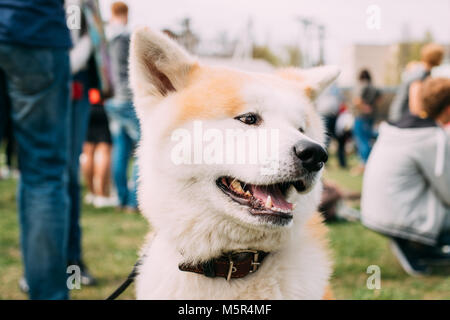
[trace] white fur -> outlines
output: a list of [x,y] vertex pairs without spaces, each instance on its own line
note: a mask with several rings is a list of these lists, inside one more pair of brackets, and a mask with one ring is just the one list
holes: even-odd
[[[194,60],[167,38],[146,29],[140,29],[133,35],[131,49],[130,73],[135,104],[141,123],[141,141],[137,152],[140,178],[138,194],[140,209],[149,220],[153,228],[148,244],[143,249],[144,258],[137,280],[137,299],[322,299],[331,271],[331,264],[320,243],[305,226],[307,221],[315,212],[321,195],[320,173],[310,180],[310,191],[302,194],[291,192],[288,201],[296,203],[293,222],[286,226],[277,226],[266,223],[248,213],[247,209],[232,201],[217,188],[215,181],[219,176],[230,175],[247,182],[261,184],[277,182],[294,177],[292,146],[298,140],[307,139],[323,143],[323,128],[310,100],[287,80],[280,79],[273,86],[275,75],[259,75],[242,87],[240,94],[246,102],[246,111],[258,112],[264,119],[263,128],[280,128],[280,139],[283,143],[280,148],[281,162],[280,172],[275,176],[260,176],[258,165],[228,165],[224,164],[174,165],[170,159],[170,152],[173,144],[167,131],[176,115],[178,106],[175,98],[186,82],[186,72]],[[179,271],[178,265],[183,262],[198,263],[237,249],[256,249],[270,252],[258,271],[241,279],[233,279],[228,282],[222,278],[208,278],[202,275]],[[162,96],[154,87],[151,75],[147,75],[142,60],[152,58],[148,51],[158,53],[157,67],[172,81],[177,91]],[[231,118],[203,120],[204,126],[220,130],[243,127],[241,123]],[[338,75],[333,71],[326,73],[321,69],[320,75],[311,78],[318,91]],[[186,121],[181,127],[192,130],[192,121]],[[297,131],[300,126],[305,127],[305,135]]]

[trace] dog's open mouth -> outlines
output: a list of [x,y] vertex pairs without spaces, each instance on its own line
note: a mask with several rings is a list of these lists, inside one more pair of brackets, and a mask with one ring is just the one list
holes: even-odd
[[305,190],[305,184],[301,181],[276,183],[277,184],[259,185],[249,184],[230,177],[221,177],[216,182],[220,189],[233,200],[242,205],[248,206],[251,214],[256,215],[277,217],[278,219],[287,220],[292,219],[292,212],[294,208],[294,205],[286,200],[287,191],[291,185],[293,186],[300,192]]

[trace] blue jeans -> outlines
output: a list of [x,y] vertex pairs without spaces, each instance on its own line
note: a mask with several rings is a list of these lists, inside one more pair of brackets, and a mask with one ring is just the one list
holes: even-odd
[[345,148],[347,137],[346,135],[342,136],[337,136],[335,131],[336,127],[337,116],[334,115],[324,116],[324,121],[327,133],[326,138],[326,146],[328,150],[332,139],[336,139],[338,146],[337,153],[339,164],[341,168],[346,168],[347,166],[346,152]]
[[353,133],[359,156],[362,162],[365,163],[367,162],[372,146],[371,141],[374,136],[373,129],[373,119],[367,119],[356,116],[354,124]]
[[7,94],[7,86],[5,74],[1,69],[1,66],[0,69],[0,146],[2,142],[6,135],[7,125],[9,119],[10,109],[10,103],[9,98]]
[[69,232],[68,255],[68,261],[72,263],[81,261],[81,235],[80,218],[81,202],[80,171],[80,164],[79,160],[87,133],[90,111],[90,105],[88,95],[88,73],[83,71],[75,75],[73,80],[83,83],[83,94],[80,100],[72,100],[69,108],[70,116],[69,133],[68,157],[69,165],[68,163],[69,180],[68,185],[70,204],[70,219]]
[[[18,144],[19,169],[21,173],[18,194],[18,202],[21,244],[25,276],[30,288],[29,295],[31,299],[68,299],[68,290],[66,284],[67,276],[66,272],[69,216],[69,201],[67,191],[67,144],[69,121],[69,109],[70,75],[68,51],[64,49],[40,49],[0,43],[0,67],[6,83],[6,90],[0,98],[0,119],[8,116],[12,118],[14,135]],[[11,111],[7,113],[4,102],[6,94],[11,100]]]
[[137,165],[135,160],[132,172],[132,185],[129,189],[127,174],[129,162],[140,136],[139,122],[136,115],[132,101],[127,101],[123,102],[112,99],[106,102],[105,109],[108,116],[109,125],[113,144],[112,157],[112,175],[117,191],[120,205],[126,207],[137,208],[137,198],[136,194],[137,184]]

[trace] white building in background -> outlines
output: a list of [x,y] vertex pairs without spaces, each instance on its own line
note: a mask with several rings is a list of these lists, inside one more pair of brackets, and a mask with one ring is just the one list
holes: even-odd
[[[368,69],[372,75],[373,81],[376,86],[394,86],[398,84],[400,70],[399,63],[399,54],[400,44],[382,45],[373,45],[355,44],[345,47],[342,53],[339,65],[342,71],[338,79],[339,85],[346,87],[350,87],[356,84],[359,72],[363,69]],[[449,76],[448,60],[446,65],[445,61],[441,67],[434,68],[432,74],[440,74]],[[446,54],[450,59],[450,45],[445,45]]]
[[391,85],[393,81],[395,81],[397,70],[397,59],[398,45],[367,45],[355,44],[344,48],[341,57],[339,65],[342,71],[339,77],[339,84],[347,88],[356,84],[359,72],[363,69],[368,69],[371,74],[375,85],[380,86]]

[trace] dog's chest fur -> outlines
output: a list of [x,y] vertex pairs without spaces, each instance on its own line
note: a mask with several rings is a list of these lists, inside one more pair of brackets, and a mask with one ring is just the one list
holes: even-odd
[[[301,233],[291,235],[289,243],[280,250],[269,254],[266,258],[257,272],[240,279],[232,279],[228,282],[223,278],[209,278],[203,275],[180,271],[177,266],[183,258],[173,245],[162,237],[155,237],[146,253],[137,281],[137,299],[144,299],[323,299],[331,271],[331,265],[324,249],[324,244],[317,233],[315,235],[308,227],[309,223]],[[313,222],[317,227],[317,220]]]

